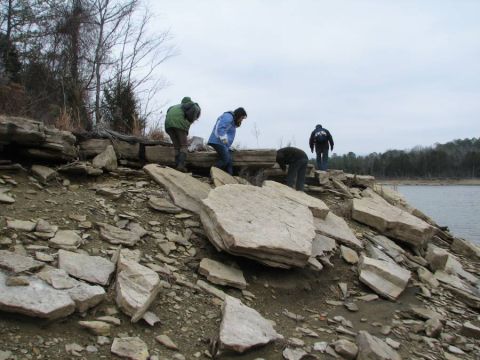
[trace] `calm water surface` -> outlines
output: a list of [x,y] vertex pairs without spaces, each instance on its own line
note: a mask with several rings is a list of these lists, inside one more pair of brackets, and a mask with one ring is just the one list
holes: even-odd
[[439,186],[417,185],[400,185],[395,188],[400,192],[410,204],[420,210],[433,219],[441,226],[448,226],[452,234],[480,244],[480,186]]

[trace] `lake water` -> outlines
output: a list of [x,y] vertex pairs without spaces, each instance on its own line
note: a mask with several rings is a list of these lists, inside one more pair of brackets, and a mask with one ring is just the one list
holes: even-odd
[[441,226],[448,226],[451,233],[455,236],[467,239],[480,245],[480,186],[439,186],[417,185],[399,185],[394,188],[404,196],[408,203],[420,210],[430,217]]

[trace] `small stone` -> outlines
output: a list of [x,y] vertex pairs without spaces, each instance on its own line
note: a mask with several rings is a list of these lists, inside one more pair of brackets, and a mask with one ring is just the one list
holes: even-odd
[[358,352],[358,348],[357,345],[350,341],[343,339],[341,339],[336,341],[333,345],[334,345],[335,352],[342,356],[344,358],[350,360],[352,360],[356,358]]
[[429,318],[425,323],[425,332],[427,336],[432,337],[438,337],[443,329],[443,325],[441,321],[437,318]]
[[309,354],[302,349],[297,349],[287,348],[289,347],[285,348],[282,354],[284,359],[289,360],[300,360],[305,356]]
[[353,250],[348,247],[342,245],[340,246],[341,254],[342,256],[345,261],[350,264],[357,264],[359,259],[357,252]]
[[97,344],[102,345],[110,344],[110,338],[103,336],[98,336],[97,339]]
[[328,346],[328,343],[326,342],[315,342],[313,348],[313,350],[318,351],[322,353],[324,353],[326,350]]
[[157,342],[158,342],[168,348],[174,350],[178,350],[178,348],[177,346],[167,335],[163,334],[161,335],[160,335],[155,338]]
[[142,318],[151,326],[153,326],[157,323],[160,323],[161,321],[159,317],[154,313],[149,311],[146,311]]
[[105,322],[101,321],[79,321],[78,323],[80,326],[85,328],[95,335],[99,335],[106,336],[110,335],[111,325]]
[[30,221],[16,220],[7,220],[6,222],[8,230],[9,229],[11,229],[21,231],[25,231],[29,232],[34,231],[35,227],[36,227],[36,223]]
[[19,276],[11,276],[7,278],[5,283],[7,287],[8,286],[28,286],[30,283],[27,277]]
[[82,238],[75,232],[71,230],[59,230],[53,238],[49,240],[49,245],[56,248],[67,250],[74,250],[78,248],[82,242]]
[[123,338],[115,338],[112,344],[111,348],[111,352],[116,355],[125,358],[133,360],[147,360],[149,354],[147,345],[144,341],[137,337],[125,337]]
[[385,340],[386,343],[393,348],[397,350],[400,348],[401,344],[398,342],[388,337]]
[[459,355],[463,355],[466,353],[459,348],[451,345],[449,346],[448,347],[448,351],[454,354]]

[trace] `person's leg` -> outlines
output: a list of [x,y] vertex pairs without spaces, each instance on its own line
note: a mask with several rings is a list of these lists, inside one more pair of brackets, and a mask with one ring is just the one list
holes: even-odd
[[290,187],[295,188],[295,183],[298,171],[300,165],[299,161],[296,161],[288,165],[287,181],[287,185]]
[[317,170],[322,170],[322,162],[321,151],[318,149],[316,149],[316,166]]
[[322,166],[324,171],[326,171],[328,170],[328,166],[329,148],[327,147],[322,150]]
[[166,131],[170,138],[174,147],[175,151],[175,167],[178,167],[178,162],[180,147],[180,142],[177,136],[177,133],[175,128],[167,128]]
[[186,160],[188,151],[187,138],[187,132],[183,130],[180,129],[176,129],[178,141],[179,141],[179,150],[178,161],[177,170],[184,172],[187,172],[186,164]]
[[231,157],[227,146],[218,144],[208,144],[213,147],[217,153],[219,157],[218,162],[217,160],[216,167],[217,167],[230,173],[231,175]]
[[308,161],[307,159],[303,159],[298,161],[299,165],[297,172],[296,186],[296,190],[303,191],[304,191],[305,178],[306,174],[307,167]]

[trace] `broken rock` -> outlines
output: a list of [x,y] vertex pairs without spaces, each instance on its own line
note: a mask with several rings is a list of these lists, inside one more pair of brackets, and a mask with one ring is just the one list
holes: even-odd
[[48,167],[40,165],[33,165],[31,168],[32,173],[38,178],[39,178],[41,182],[46,183],[50,181],[52,179],[56,177],[57,173],[56,171]]
[[227,295],[222,308],[222,321],[220,325],[220,331],[219,340],[222,348],[233,350],[237,352],[242,353],[255,346],[260,346],[279,339],[283,339],[283,337],[275,331],[271,323],[265,319],[255,310],[246,306],[239,300]]
[[200,263],[199,268],[199,273],[207,277],[209,281],[216,284],[230,286],[242,289],[246,289],[246,283],[245,279],[241,270],[233,267],[228,266],[224,264],[208,258],[203,258]]
[[117,244],[129,246],[133,246],[140,240],[140,236],[135,232],[121,229],[111,225],[104,223],[97,223],[100,229],[100,236],[112,244],[118,245]]
[[103,169],[108,171],[112,171],[116,170],[118,166],[115,151],[112,145],[108,145],[106,149],[101,153],[94,157],[92,161],[92,164],[94,168]]
[[397,207],[390,204],[377,194],[370,189],[367,189],[362,192],[363,197],[360,199],[353,199],[352,218],[364,224],[369,225],[383,234],[405,242],[416,247],[421,248],[434,235],[435,229],[430,225],[424,221]]
[[360,250],[363,248],[363,243],[357,238],[344,219],[336,215],[331,212],[330,211],[324,219],[316,218],[314,220],[316,232],[327,237],[332,238],[341,243],[347,246]]
[[63,250],[59,250],[58,254],[59,264],[59,268],[64,270],[72,276],[95,284],[106,285],[108,284],[111,276],[115,269],[115,265],[105,258],[98,256],[91,256],[83,254],[79,254]]
[[116,355],[120,357],[132,360],[147,360],[149,354],[147,345],[144,341],[137,337],[125,337],[123,338],[115,338],[112,344],[111,348],[111,352]]
[[224,171],[214,166],[213,165],[210,169],[210,175],[213,181],[215,187],[217,187],[228,184],[239,184],[239,182],[236,178]]
[[380,295],[392,300],[395,300],[403,291],[406,287],[411,275],[411,272],[393,263],[374,259],[363,256],[360,258],[359,265],[360,281],[364,283]]
[[168,191],[175,204],[180,207],[198,214],[202,207],[202,199],[206,199],[211,189],[209,185],[198,180],[189,175],[167,167],[162,167],[156,164],[149,164],[144,167],[144,171],[148,174],[158,183],[165,187]]
[[8,287],[6,284],[7,275],[0,271],[0,310],[10,312],[22,314],[34,317],[49,319],[56,319],[68,316],[75,311],[75,304],[69,295],[60,290],[56,290],[41,280],[33,276],[28,277],[29,285],[25,286]]
[[132,317],[132,322],[136,322],[141,318],[155,298],[161,288],[160,279],[157,273],[148,268],[133,261],[124,259],[121,255],[117,264],[118,269],[116,285],[116,303],[126,314]]
[[381,339],[371,335],[365,331],[359,331],[357,337],[358,353],[357,360],[402,360],[399,354],[382,340]]
[[176,214],[181,212],[182,210],[181,208],[176,206],[166,199],[153,196],[149,198],[148,202],[148,206],[153,209],[162,212]]
[[74,231],[70,230],[58,230],[54,237],[49,240],[49,244],[51,247],[68,250],[74,250],[78,248],[82,242],[82,238]]
[[4,250],[0,250],[0,269],[4,269],[10,271],[14,273],[19,273],[27,271],[31,271],[36,270],[44,266],[44,263],[37,261],[30,257],[21,255],[8,251]]

